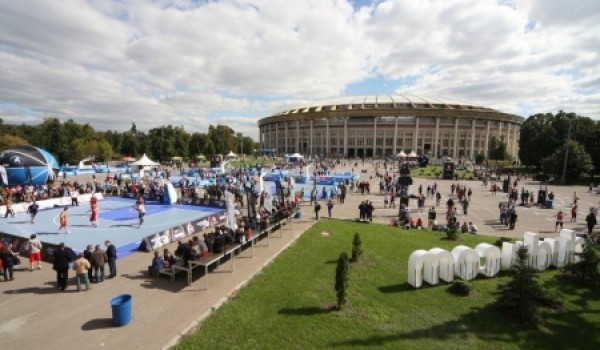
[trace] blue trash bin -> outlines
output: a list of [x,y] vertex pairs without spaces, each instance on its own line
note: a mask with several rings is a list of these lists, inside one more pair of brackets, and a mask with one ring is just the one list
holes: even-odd
[[546,200],[545,207],[548,209],[552,209],[553,205],[553,201],[551,200]]
[[111,300],[113,326],[118,327],[124,326],[128,324],[131,320],[132,310],[132,296],[128,294],[124,294],[116,297]]
[[300,219],[301,217],[302,212],[301,211],[297,211],[294,215],[295,220],[296,219]]

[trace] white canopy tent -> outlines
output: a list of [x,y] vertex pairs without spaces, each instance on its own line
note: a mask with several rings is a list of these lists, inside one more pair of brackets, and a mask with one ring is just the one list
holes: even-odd
[[419,156],[413,151],[412,151],[406,156],[410,159],[415,159]]
[[142,157],[136,161],[128,165],[133,166],[138,166],[143,167],[150,166],[154,166],[161,165],[158,163],[153,161],[147,157],[145,153],[144,153]]
[[296,162],[300,161],[304,159],[304,156],[298,153],[295,153],[289,156],[289,161],[292,162]]
[[227,160],[236,159],[237,157],[237,155],[231,151],[225,156],[226,161]]
[[398,158],[406,158],[407,156],[407,154],[403,151],[402,151],[395,156]]

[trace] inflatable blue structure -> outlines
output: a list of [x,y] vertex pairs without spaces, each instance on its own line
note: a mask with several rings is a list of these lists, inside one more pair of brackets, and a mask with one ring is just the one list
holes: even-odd
[[0,153],[0,171],[2,183],[6,185],[22,185],[26,184],[37,185],[45,184],[49,180],[55,180],[59,165],[53,155],[43,149],[32,146],[20,146],[15,148],[7,149]]

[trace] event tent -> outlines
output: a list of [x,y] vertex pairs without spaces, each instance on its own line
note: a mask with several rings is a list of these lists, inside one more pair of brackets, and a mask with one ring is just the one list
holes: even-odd
[[227,160],[229,160],[237,158],[237,155],[231,151],[225,156],[226,161]]
[[292,162],[296,162],[300,161],[304,159],[304,156],[298,153],[295,153],[289,156],[289,161]]
[[149,166],[154,166],[161,165],[158,163],[153,161],[147,157],[145,153],[144,153],[142,157],[136,161],[130,164],[130,166],[138,166],[142,167]]
[[406,158],[407,156],[405,152],[403,151],[402,151],[396,155],[398,159],[399,158]]

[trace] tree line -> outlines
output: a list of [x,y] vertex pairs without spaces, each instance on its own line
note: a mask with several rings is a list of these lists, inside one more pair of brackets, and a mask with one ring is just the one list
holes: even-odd
[[138,157],[145,153],[151,158],[158,161],[170,161],[174,157],[193,158],[201,155],[210,156],[214,154],[226,154],[232,151],[238,154],[251,154],[258,148],[258,144],[251,138],[235,131],[226,125],[209,125],[207,133],[194,132],[189,134],[183,127],[163,126],[151,129],[146,133],[138,130],[135,122],[125,133],[112,130],[106,131],[97,131],[88,124],[80,124],[71,119],[62,122],[57,118],[47,118],[38,125],[15,125],[5,124],[0,117],[0,150],[27,144],[42,148],[53,154],[61,164],[74,164],[91,155],[95,156],[96,161],[104,162],[120,158],[124,156]]
[[587,117],[580,116],[574,113],[560,111],[555,114],[550,113],[536,114],[529,117],[521,127],[519,143],[519,157],[523,165],[533,166],[550,176],[554,176],[557,180],[562,177],[563,169],[566,169],[566,183],[575,183],[588,176],[591,180],[600,168],[600,122]]

